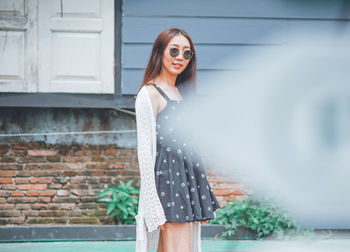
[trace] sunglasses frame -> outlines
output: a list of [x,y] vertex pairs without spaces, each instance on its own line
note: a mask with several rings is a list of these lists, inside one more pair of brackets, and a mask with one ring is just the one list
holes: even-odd
[[[180,54],[180,50],[178,48],[174,47],[173,47],[169,49],[169,55],[172,57],[176,57]],[[187,49],[185,51],[184,50],[182,55],[185,60],[190,60],[193,56],[193,52],[191,50]],[[189,57],[184,55],[188,55],[184,53],[189,52],[190,52],[190,57],[188,58],[186,57]],[[172,53],[172,50],[174,50],[174,49],[178,52]]]

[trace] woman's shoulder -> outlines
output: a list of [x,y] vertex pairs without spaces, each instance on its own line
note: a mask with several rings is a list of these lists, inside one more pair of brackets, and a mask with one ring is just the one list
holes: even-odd
[[157,101],[159,97],[158,92],[154,86],[146,84],[142,86],[137,95],[137,99],[139,97],[144,97],[145,99],[146,95],[147,95],[152,102]]

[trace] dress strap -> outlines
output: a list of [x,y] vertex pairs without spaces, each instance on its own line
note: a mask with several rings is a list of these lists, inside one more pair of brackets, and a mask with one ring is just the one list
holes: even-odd
[[156,85],[157,84],[151,83],[146,84],[149,85],[153,85],[164,98],[168,101],[170,101],[170,99],[161,88]]

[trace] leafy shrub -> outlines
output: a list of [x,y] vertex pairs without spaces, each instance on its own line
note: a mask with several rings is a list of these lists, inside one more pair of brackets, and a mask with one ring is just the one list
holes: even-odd
[[[137,215],[138,205],[138,198],[137,194],[139,194],[139,189],[135,188],[131,185],[133,181],[131,178],[126,184],[120,180],[119,182],[119,186],[113,186],[97,194],[96,197],[99,197],[98,202],[105,202],[109,203],[108,205],[106,214],[116,218],[115,219],[117,224],[136,224],[135,217]],[[104,197],[108,195],[111,197]]]
[[302,230],[298,227],[293,219],[289,216],[285,210],[276,204],[272,204],[272,202],[267,200],[259,200],[253,197],[249,197],[241,201],[234,199],[226,203],[225,207],[221,208],[216,211],[216,218],[210,221],[211,224],[220,224],[225,226],[226,230],[220,236],[228,238],[233,236],[237,230],[238,227],[244,227],[256,232],[259,238],[268,235],[272,235],[278,238],[282,238],[291,235],[302,234],[304,235],[313,233],[311,230]]

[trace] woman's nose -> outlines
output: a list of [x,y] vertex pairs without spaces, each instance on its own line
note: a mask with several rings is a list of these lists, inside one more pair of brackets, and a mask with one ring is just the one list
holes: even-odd
[[184,58],[183,59],[183,54],[181,51],[176,57],[177,60],[183,60]]

